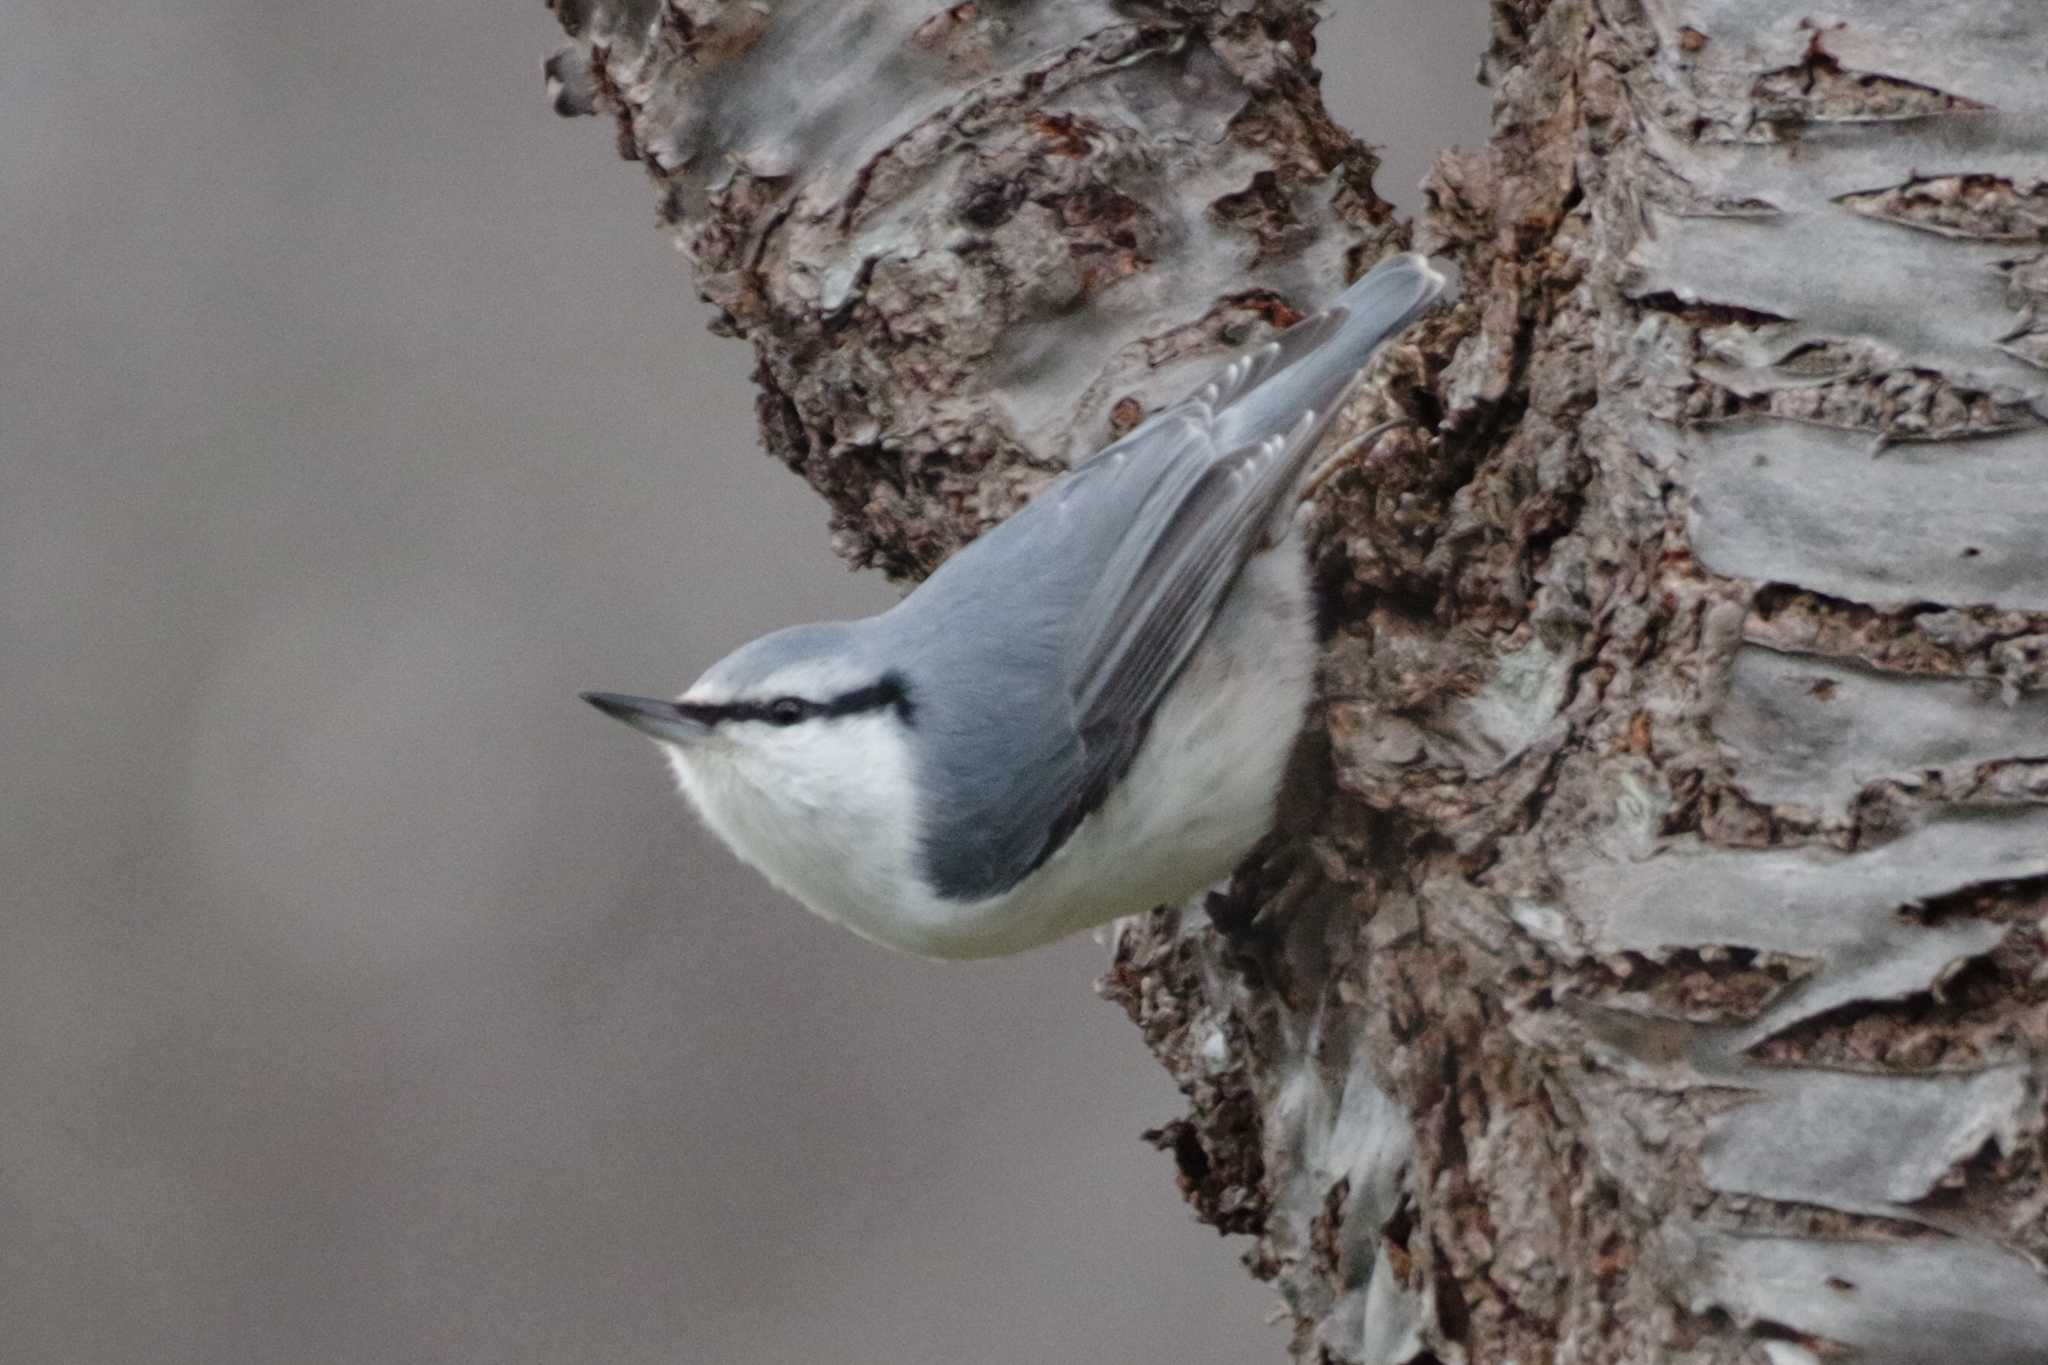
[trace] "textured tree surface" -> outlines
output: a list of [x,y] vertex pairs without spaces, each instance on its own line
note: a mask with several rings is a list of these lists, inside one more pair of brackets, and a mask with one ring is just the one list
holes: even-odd
[[[1311,529],[1330,622],[1320,707],[1277,835],[1223,893],[1122,927],[1105,991],[1127,1009],[1190,1098],[1189,1116],[1158,1134],[1203,1218],[1255,1239],[1246,1262],[1283,1295],[1311,1361],[2037,1362],[2048,1358],[2048,677],[2048,41],[2048,11],[2032,0],[1862,0],[1812,12],[1756,0],[1499,0],[1484,69],[1496,96],[1493,145],[1439,162],[1419,245],[1459,262],[1465,300],[1390,353],[1354,420],[1409,412],[1432,430],[1391,434],[1321,494]],[[1370,188],[1371,154],[1328,121],[1315,87],[1312,7],[1287,0],[973,0],[947,8],[866,0],[556,0],[572,44],[548,64],[559,108],[615,118],[622,151],[646,162],[704,291],[756,350],[765,441],[832,502],[841,550],[901,576],[919,573],[1242,344],[1314,306],[1407,234]]]

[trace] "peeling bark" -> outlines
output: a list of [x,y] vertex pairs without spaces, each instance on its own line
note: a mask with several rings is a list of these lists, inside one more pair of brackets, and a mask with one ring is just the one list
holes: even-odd
[[728,0],[666,4],[561,0],[555,8],[575,42],[547,64],[558,109],[611,115],[624,153],[644,160],[660,186],[662,210],[728,330],[755,342],[763,431],[770,449],[828,497],[839,551],[897,576],[920,576],[970,536],[1013,511],[1046,478],[1195,383],[1207,366],[1323,299],[1330,282],[1407,240],[1369,184],[1375,158],[1326,117],[1311,75],[1313,15],[1307,3],[1122,5],[1106,0],[974,0],[949,7],[815,0],[768,7]]
[[[1387,357],[1361,407],[1427,418],[1437,434],[1395,433],[1321,494],[1313,531],[1330,624],[1319,709],[1276,838],[1210,901],[1123,926],[1105,984],[1188,1094],[1190,1114],[1157,1133],[1201,1217],[1254,1239],[1246,1263],[1283,1295],[1302,1361],[2036,1362],[2048,1354],[2048,704],[2048,333],[2038,319],[2048,291],[2048,12],[2025,0],[1867,1],[1845,18],[1750,0],[1495,0],[1493,144],[1440,160],[1421,244],[1459,260],[1466,298]],[[915,576],[1238,346],[1310,308],[1406,234],[1370,189],[1371,154],[1328,121],[1315,89],[1311,7],[1293,0],[974,0],[942,9],[877,3],[556,0],[573,45],[548,64],[559,108],[613,117],[623,151],[647,163],[704,292],[757,351],[767,445],[828,498],[846,555]]]

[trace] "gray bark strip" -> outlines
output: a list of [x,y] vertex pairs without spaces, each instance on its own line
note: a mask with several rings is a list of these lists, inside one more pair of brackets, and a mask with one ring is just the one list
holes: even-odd
[[[2034,0],[1865,0],[1846,18],[1754,0],[1498,0],[1486,72],[1497,94],[1493,145],[1439,162],[1422,245],[1459,259],[1466,300],[1389,357],[1362,407],[1440,418],[1438,438],[1396,432],[1322,495],[1315,530],[1333,617],[1319,726],[1304,748],[1280,836],[1211,902],[1124,926],[1106,983],[1186,1091],[1191,1113],[1158,1133],[1202,1217],[1254,1240],[1246,1262],[1284,1296],[1304,1361],[2034,1362],[2048,1353],[2048,712],[2048,23]],[[560,108],[614,117],[624,151],[647,162],[702,288],[757,351],[767,445],[828,497],[845,554],[914,575],[1195,379],[1204,363],[1327,299],[1347,271],[1405,239],[1369,186],[1372,158],[1324,116],[1310,73],[1311,9],[1288,0],[895,4],[557,0],[573,44],[549,64]]]

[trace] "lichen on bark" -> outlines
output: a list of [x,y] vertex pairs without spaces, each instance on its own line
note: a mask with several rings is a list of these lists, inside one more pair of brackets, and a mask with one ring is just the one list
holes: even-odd
[[[1126,1009],[1189,1098],[1189,1115],[1155,1132],[1201,1217],[1252,1240],[1246,1263],[1283,1295],[1297,1358],[1316,1362],[2036,1360],[2047,1337],[2048,1079],[2048,767],[2041,700],[2048,667],[2048,384],[2041,357],[2048,90],[2019,54],[2048,47],[2048,14],[2010,0],[1874,0],[1842,19],[1753,0],[1494,0],[1492,144],[1438,161],[1418,244],[1458,261],[1465,297],[1389,352],[1359,406],[1417,416],[1321,491],[1309,526],[1328,624],[1320,703],[1271,841],[1210,901],[1123,925],[1102,991]],[[827,0],[557,0],[573,44],[549,64],[559,108],[613,117],[728,329],[755,344],[765,442],[827,498],[845,554],[914,577],[1237,347],[1302,313],[1407,234],[1371,190],[1372,155],[1328,120],[1315,89],[1312,7],[1292,0],[974,0],[944,8]]]

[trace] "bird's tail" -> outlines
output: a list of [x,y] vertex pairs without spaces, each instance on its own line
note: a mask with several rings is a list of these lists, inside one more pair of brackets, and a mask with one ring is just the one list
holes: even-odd
[[1313,412],[1317,434],[1346,402],[1354,384],[1377,350],[1425,311],[1444,289],[1448,281],[1419,254],[1405,252],[1382,261],[1349,288],[1326,310],[1302,321],[1275,340],[1276,352],[1262,358],[1250,380],[1218,413],[1217,445],[1224,450],[1265,432],[1290,429],[1304,412]]

